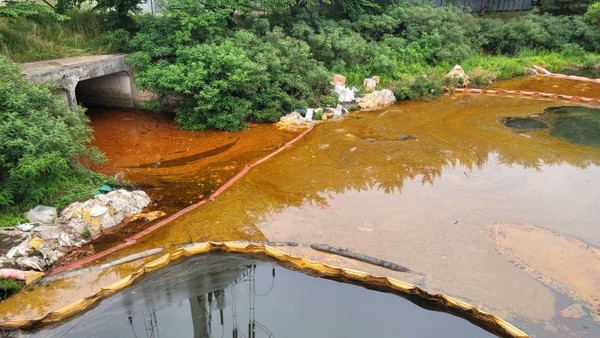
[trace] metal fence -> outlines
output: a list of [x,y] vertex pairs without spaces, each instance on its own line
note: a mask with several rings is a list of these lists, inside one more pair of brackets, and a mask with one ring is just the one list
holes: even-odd
[[485,11],[510,11],[531,10],[533,0],[456,0],[452,1],[446,0],[413,0],[414,3],[429,4],[437,6],[444,6],[451,4],[470,9],[472,11],[477,12],[481,11],[483,6],[487,6]]

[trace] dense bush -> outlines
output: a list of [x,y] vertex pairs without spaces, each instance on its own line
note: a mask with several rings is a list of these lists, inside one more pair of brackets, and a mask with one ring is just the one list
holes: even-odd
[[64,185],[74,176],[82,176],[82,169],[74,169],[70,162],[80,157],[90,157],[94,159],[100,159],[99,153],[88,147],[92,135],[87,123],[87,119],[82,110],[71,110],[66,103],[56,96],[54,88],[44,85],[33,85],[28,83],[21,77],[19,67],[4,57],[0,57],[0,210],[5,209],[15,204],[30,206],[40,203],[49,203],[62,196]]
[[178,109],[176,119],[184,127],[190,129],[201,129],[238,130],[244,128],[246,120],[261,121],[275,121],[285,112],[295,108],[318,104],[321,96],[329,93],[327,82],[331,75],[321,63],[314,59],[309,47],[305,42],[287,36],[278,28],[271,29],[267,23],[251,16],[245,24],[263,27],[261,35],[245,29],[227,30],[226,23],[228,16],[210,16],[211,24],[182,12],[178,6],[175,10],[167,10],[164,19],[142,18],[140,27],[154,27],[150,30],[140,30],[133,41],[133,46],[139,50],[131,55],[130,62],[135,67],[138,84],[145,88],[150,88],[164,101],[175,95],[184,95],[189,103]]
[[316,2],[265,1],[265,12],[260,16],[249,12],[240,3],[225,1],[209,7],[207,3],[188,0],[171,0],[163,16],[158,17],[142,16],[138,18],[138,31],[129,47],[135,51],[130,60],[136,71],[138,84],[156,92],[163,101],[174,94],[188,104],[178,110],[177,119],[184,128],[235,130],[243,128],[245,120],[272,121],[294,108],[319,105],[322,98],[330,98],[328,79],[332,73],[345,74],[348,84],[359,87],[364,77],[380,74],[383,85],[392,86],[400,99],[430,98],[440,94],[441,75],[455,64],[486,60],[482,55],[494,55],[493,62],[481,65],[469,65],[478,84],[488,84],[494,78],[505,78],[525,73],[526,60],[534,61],[530,56],[553,51],[552,58],[585,60],[589,52],[600,52],[600,31],[581,16],[554,16],[535,13],[517,14],[503,20],[497,17],[479,17],[455,7],[438,7],[414,5],[404,1],[348,1],[334,1],[320,5]]
[[584,19],[593,26],[600,27],[600,1],[597,1],[589,6],[584,16]]
[[491,53],[513,55],[522,49],[533,49],[556,50],[561,49],[565,44],[569,43],[573,45],[577,44],[586,50],[596,52],[600,51],[600,30],[595,29],[586,23],[581,16],[561,16],[539,15],[529,13],[517,19],[512,19],[505,22],[492,19],[480,19],[481,26],[482,46],[485,51]]

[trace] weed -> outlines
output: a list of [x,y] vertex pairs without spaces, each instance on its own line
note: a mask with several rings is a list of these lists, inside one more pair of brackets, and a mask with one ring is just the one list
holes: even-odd
[[20,282],[9,279],[4,278],[0,278],[0,301],[4,300],[17,293],[23,288],[24,284],[23,282]]

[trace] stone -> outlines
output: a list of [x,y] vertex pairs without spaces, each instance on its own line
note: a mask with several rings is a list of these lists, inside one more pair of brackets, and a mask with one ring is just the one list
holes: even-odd
[[469,83],[469,78],[466,74],[463,68],[459,65],[455,65],[453,69],[448,72],[444,77],[452,80],[456,82],[458,87],[467,87]]
[[90,209],[89,214],[92,217],[98,217],[104,215],[108,210],[109,209],[105,207],[100,205],[95,205]]
[[292,130],[292,131],[307,127],[310,124],[314,123],[314,122],[305,118],[298,112],[293,112],[280,118],[280,122],[277,122],[277,126],[281,129]]
[[392,91],[388,89],[384,89],[379,91],[375,91],[366,95],[360,99],[359,103],[358,103],[361,109],[373,109],[382,108],[390,105],[396,102],[396,99]]
[[[144,191],[136,191],[130,192],[122,189],[112,191],[104,195],[99,195],[87,201],[72,203],[61,212],[61,217],[51,224],[43,224],[35,227],[28,232],[19,232],[24,236],[19,244],[11,248],[6,255],[0,258],[0,264],[8,266],[18,266],[24,269],[42,270],[51,265],[57,260],[75,247],[85,244],[90,239],[87,237],[96,238],[105,229],[111,228],[134,215],[141,213],[150,203],[150,199]],[[150,215],[149,218],[161,217],[165,213],[157,212]]]

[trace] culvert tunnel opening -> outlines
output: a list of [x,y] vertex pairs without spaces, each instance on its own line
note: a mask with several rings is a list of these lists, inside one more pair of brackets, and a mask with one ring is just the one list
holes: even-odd
[[132,108],[136,108],[136,102],[130,74],[124,71],[85,80],[79,81],[75,89],[75,94],[78,104],[85,107],[107,107]]

